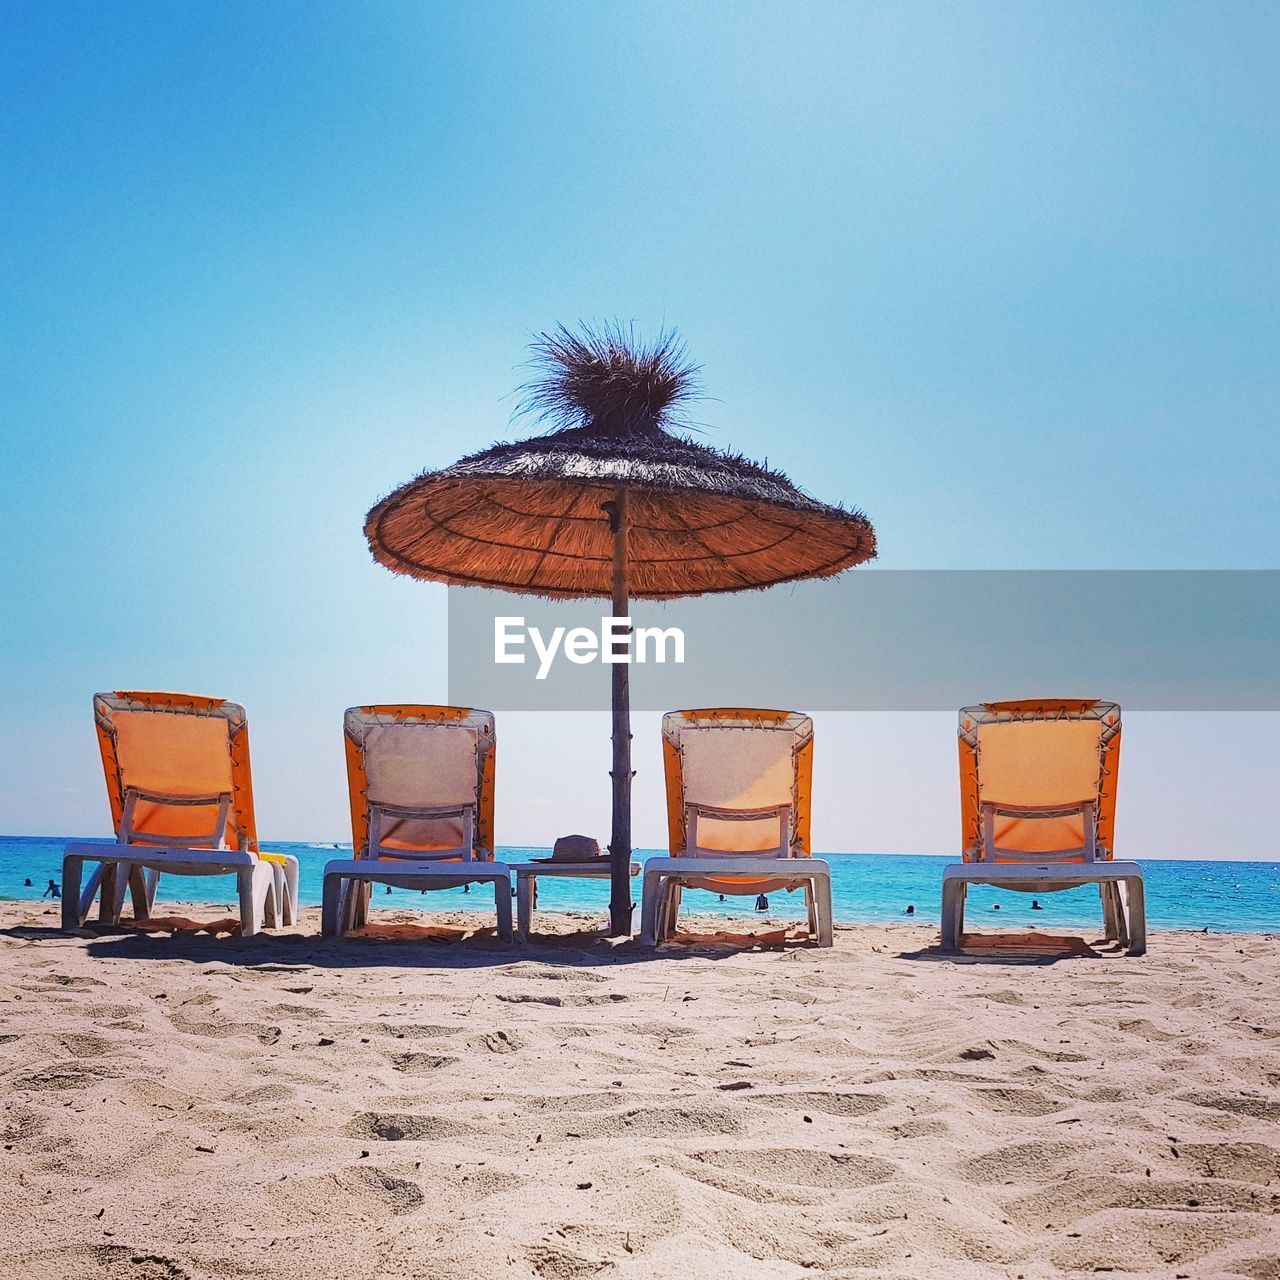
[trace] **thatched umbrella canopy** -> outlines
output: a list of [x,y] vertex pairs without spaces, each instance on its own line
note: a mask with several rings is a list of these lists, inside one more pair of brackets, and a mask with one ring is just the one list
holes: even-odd
[[[626,616],[629,598],[660,599],[764,587],[793,580],[832,575],[875,556],[875,534],[865,515],[811,499],[778,471],[692,440],[682,432],[687,404],[700,393],[698,374],[673,331],[648,347],[620,328],[573,333],[563,327],[533,342],[535,377],[525,385],[520,409],[551,424],[548,434],[488,448],[439,471],[423,473],[386,496],[369,511],[364,529],[375,559],[397,573],[452,585],[477,585],[554,598],[611,598],[614,617]],[[629,667],[612,665],[614,686],[613,931],[629,931],[630,791]]]

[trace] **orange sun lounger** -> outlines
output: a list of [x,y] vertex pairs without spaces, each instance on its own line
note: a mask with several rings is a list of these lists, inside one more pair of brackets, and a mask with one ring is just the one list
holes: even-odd
[[1140,865],[1113,859],[1113,847],[1121,731],[1120,706],[1107,700],[1056,700],[988,703],[959,711],[959,749],[964,862],[945,867],[943,880],[942,949],[954,952],[962,944],[966,888],[975,882],[1015,891],[1046,893],[1096,882],[1101,896],[1106,938],[1140,955],[1146,946],[1145,891]]
[[[97,894],[103,922],[118,923],[126,890],[131,890],[135,917],[142,919],[152,913],[159,875],[236,875],[243,935],[257,933],[265,924],[295,923],[299,869],[296,857],[259,850],[254,815],[247,724],[243,706],[215,698],[159,692],[96,693],[93,708],[116,839],[115,845],[81,842],[66,845],[63,864],[62,927],[81,928]],[[84,862],[99,863],[82,890]]]
[[426,891],[479,883],[492,884],[499,936],[512,940],[510,868],[493,860],[494,771],[497,733],[491,712],[450,706],[372,705],[347,710],[344,728],[355,858],[329,861],[324,871],[322,932],[330,937],[367,923],[372,883]]
[[724,894],[749,895],[804,888],[811,935],[823,946],[831,946],[833,930],[829,863],[810,857],[810,833],[813,727],[809,716],[787,711],[723,708],[676,711],[664,716],[662,728],[666,784],[670,857],[648,859],[644,866],[641,933],[643,942],[653,947],[674,934],[683,886]]

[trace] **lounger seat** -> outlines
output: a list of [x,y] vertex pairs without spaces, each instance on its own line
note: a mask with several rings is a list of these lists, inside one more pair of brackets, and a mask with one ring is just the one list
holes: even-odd
[[504,863],[474,861],[462,863],[422,862],[405,859],[351,859],[330,861],[326,864],[323,881],[322,934],[335,937],[344,931],[342,923],[353,886],[377,883],[405,889],[424,891],[456,888],[475,883],[490,883],[494,894],[498,936],[506,941],[512,941],[511,872]]
[[[96,892],[101,897],[101,919],[116,924],[122,914],[126,890],[131,893],[136,919],[148,919],[153,912],[159,873],[186,876],[235,875],[242,936],[251,936],[265,927],[278,927],[282,922],[274,866],[256,855],[236,850],[209,850],[178,847],[110,846],[89,842],[68,844],[64,849],[61,911],[63,928],[69,930],[82,927]],[[83,876],[84,864],[92,860],[100,865],[86,886]]]
[[[982,864],[951,864],[943,870],[942,947],[949,952],[959,949],[963,936],[965,902],[968,885],[978,883],[999,889],[1041,894],[1097,883],[1103,900],[1104,937],[1127,948],[1129,955],[1142,955],[1146,949],[1145,893],[1142,870],[1135,861],[1109,861],[1090,864],[1007,864],[995,869]],[[1113,886],[1122,890],[1118,901],[1112,894]]]
[[677,857],[648,859],[645,863],[642,896],[641,941],[651,947],[675,933],[674,911],[679,901],[674,892],[681,886],[748,895],[801,888],[805,890],[809,932],[821,948],[833,946],[833,924],[830,864],[818,859],[782,859]]

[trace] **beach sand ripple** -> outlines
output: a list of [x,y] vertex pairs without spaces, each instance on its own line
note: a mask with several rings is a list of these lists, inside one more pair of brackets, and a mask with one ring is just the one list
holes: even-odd
[[716,1280],[811,1276],[1037,1280],[1065,1276],[1280,1278],[1280,938],[1157,933],[1139,961],[1100,946],[1019,940],[1006,955],[988,941],[959,963],[939,956],[933,930],[912,926],[839,928],[835,950],[786,949],[778,929],[747,950],[711,936],[724,922],[693,922],[700,939],[654,958],[581,935],[582,919],[549,918],[559,935],[513,951],[462,917],[385,914],[393,929],[332,943],[317,938],[314,910],[298,930],[251,940],[187,932],[59,934],[48,906],[14,902],[0,906],[0,1196],[0,1276],[98,1280],[296,1280],[509,1277]]

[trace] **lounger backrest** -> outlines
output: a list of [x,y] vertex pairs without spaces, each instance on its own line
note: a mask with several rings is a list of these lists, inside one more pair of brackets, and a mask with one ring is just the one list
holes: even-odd
[[383,705],[349,709],[344,720],[354,844],[357,857],[406,858],[417,860],[492,858],[493,778],[496,744],[492,714],[468,708]]
[[185,694],[133,691],[95,694],[94,715],[116,836],[121,842],[257,850],[249,756],[247,721],[242,706],[219,699]]
[[1120,744],[1120,707],[1097,699],[986,704],[961,710],[959,728],[964,854],[967,861],[990,857],[1015,859],[1020,855],[1059,855],[1063,861],[1111,858]]
[[750,855],[772,857],[809,853],[809,800],[812,764],[812,722],[807,716],[783,711],[739,709],[703,709],[672,712],[664,717],[663,728],[670,848],[675,856]]

